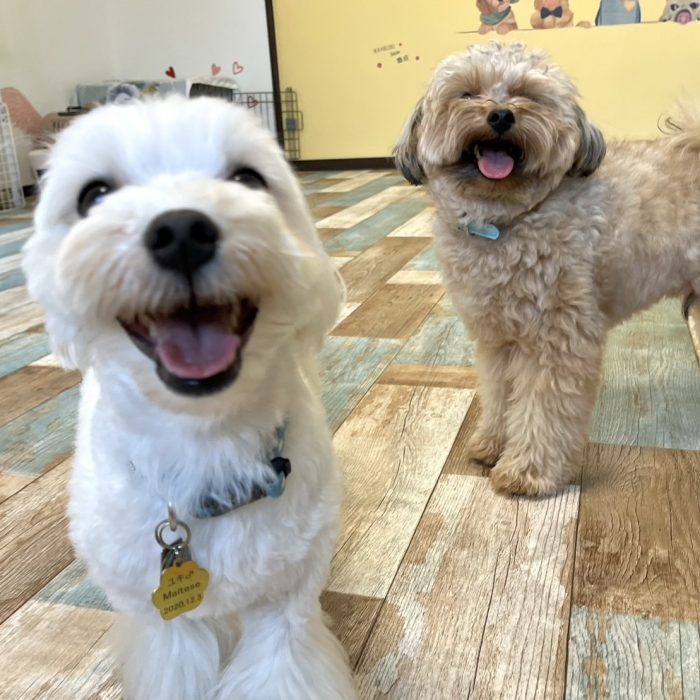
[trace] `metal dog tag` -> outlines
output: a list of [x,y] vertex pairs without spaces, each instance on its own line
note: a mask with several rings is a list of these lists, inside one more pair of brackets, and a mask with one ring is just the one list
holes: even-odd
[[[170,620],[182,614],[193,610],[201,604],[209,582],[209,573],[199,566],[191,557],[189,546],[191,535],[189,527],[183,522],[175,519],[174,514],[169,507],[169,519],[161,522],[156,529],[156,540],[162,548],[160,586],[152,592],[152,602],[165,620]],[[175,531],[180,526],[185,532],[185,538],[180,538],[171,543],[166,542],[162,536],[166,526]]]

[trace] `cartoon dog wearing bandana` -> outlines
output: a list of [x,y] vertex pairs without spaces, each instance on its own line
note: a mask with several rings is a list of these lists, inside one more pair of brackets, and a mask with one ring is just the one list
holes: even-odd
[[518,28],[514,14],[511,8],[511,4],[518,2],[518,0],[477,0],[477,7],[480,12],[480,19],[481,23],[479,29],[479,34],[485,34],[491,31],[495,31],[499,34],[504,34],[510,31]]

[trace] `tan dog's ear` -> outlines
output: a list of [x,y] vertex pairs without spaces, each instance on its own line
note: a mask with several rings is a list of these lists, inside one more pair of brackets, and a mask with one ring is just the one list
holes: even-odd
[[418,128],[421,122],[423,114],[422,99],[418,104],[413,114],[405,126],[399,141],[394,149],[395,163],[409,183],[416,185],[423,184],[426,180],[425,173],[421,164],[418,159],[418,154],[417,150],[418,142]]
[[580,144],[570,171],[568,175],[577,176],[587,176],[593,173],[598,167],[604,158],[606,151],[606,146],[604,138],[600,130],[591,124],[584,112],[579,106],[576,106],[576,116],[580,132]]

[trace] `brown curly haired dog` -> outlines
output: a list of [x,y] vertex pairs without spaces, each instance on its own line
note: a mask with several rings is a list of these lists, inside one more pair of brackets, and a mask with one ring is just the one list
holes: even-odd
[[427,183],[438,208],[435,236],[447,288],[476,343],[483,407],[481,420],[471,444],[472,457],[494,467],[490,475],[496,488],[513,493],[539,495],[554,493],[573,475],[586,435],[599,381],[606,333],[611,327],[668,295],[700,292],[700,116],[688,109],[673,123],[672,136],[651,142],[611,143],[607,155],[604,139],[579,107],[574,83],[540,54],[522,46],[491,43],[448,58],[439,67],[397,146],[397,164],[413,184]]

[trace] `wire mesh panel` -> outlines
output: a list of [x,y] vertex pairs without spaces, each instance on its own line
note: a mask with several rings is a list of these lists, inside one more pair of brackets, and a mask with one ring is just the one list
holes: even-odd
[[[274,92],[240,92],[236,88],[215,84],[195,82],[190,87],[189,97],[206,96],[212,96],[222,98],[245,107],[256,115],[264,126],[277,135],[279,130],[276,122]],[[303,129],[303,116],[298,107],[297,96],[294,90],[288,88],[280,94],[282,117],[281,128],[285,153],[289,160],[297,160],[301,158],[300,147],[300,133]]]
[[0,101],[0,210],[6,210],[24,207],[24,199],[21,180],[9,113],[5,104]]

